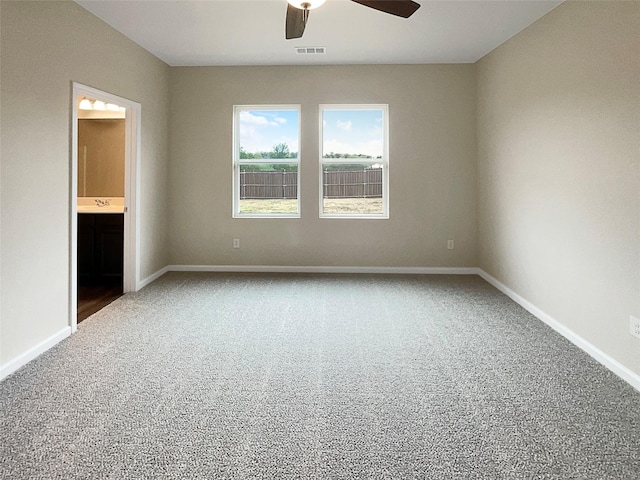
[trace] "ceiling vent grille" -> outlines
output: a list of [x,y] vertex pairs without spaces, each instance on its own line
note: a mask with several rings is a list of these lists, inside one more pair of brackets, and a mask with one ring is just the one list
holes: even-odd
[[326,52],[326,47],[295,47],[296,53],[299,54],[325,54]]

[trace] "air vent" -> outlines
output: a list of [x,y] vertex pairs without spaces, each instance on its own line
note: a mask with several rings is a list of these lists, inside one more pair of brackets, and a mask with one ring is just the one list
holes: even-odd
[[295,49],[297,54],[325,54],[326,52],[326,47],[296,47]]

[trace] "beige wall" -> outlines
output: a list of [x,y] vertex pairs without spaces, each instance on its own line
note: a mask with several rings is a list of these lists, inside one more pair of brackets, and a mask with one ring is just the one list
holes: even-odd
[[142,152],[140,200],[141,260],[141,278],[147,276],[167,264],[166,226],[168,158],[167,133],[168,66],[72,2],[15,2],[1,1],[1,15],[1,191],[2,259],[1,280],[0,367],[66,327],[69,317],[70,133],[72,80],[142,103]]
[[567,2],[481,60],[478,65],[478,141],[480,264],[483,269],[523,297],[635,373],[640,375],[640,341],[629,334],[629,314],[640,314],[640,2]]
[[[170,213],[171,263],[193,265],[384,266],[407,267],[476,267],[476,216],[475,67],[471,65],[415,65],[411,66],[220,67],[171,68],[171,206]],[[390,220],[318,219],[318,105],[324,103],[389,103],[390,132]],[[234,105],[301,104],[301,219],[232,219],[232,121]],[[241,250],[232,249],[232,238],[241,238]],[[447,239],[456,239],[456,250],[447,250]]]

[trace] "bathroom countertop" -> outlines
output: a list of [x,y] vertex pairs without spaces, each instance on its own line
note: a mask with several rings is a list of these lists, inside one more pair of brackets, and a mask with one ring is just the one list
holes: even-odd
[[124,201],[124,197],[78,197],[77,202],[77,213],[124,213],[125,209]]

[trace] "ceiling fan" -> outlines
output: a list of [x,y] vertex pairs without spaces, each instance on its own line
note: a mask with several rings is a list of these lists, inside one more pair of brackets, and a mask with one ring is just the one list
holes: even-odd
[[[309,15],[309,10],[316,8],[323,4],[326,0],[288,0],[286,18],[285,39],[292,39],[302,37]],[[409,17],[421,6],[414,1],[408,0],[352,0],[352,1],[379,11],[405,18]]]

